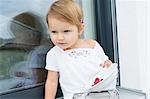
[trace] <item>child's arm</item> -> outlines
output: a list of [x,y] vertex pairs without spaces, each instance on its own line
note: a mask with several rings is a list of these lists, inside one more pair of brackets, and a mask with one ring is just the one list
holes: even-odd
[[49,70],[48,73],[46,82],[45,87],[45,99],[55,99],[57,89],[58,81],[58,72],[52,71]]

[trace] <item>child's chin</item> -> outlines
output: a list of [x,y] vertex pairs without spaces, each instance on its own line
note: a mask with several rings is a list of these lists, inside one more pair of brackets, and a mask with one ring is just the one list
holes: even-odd
[[59,46],[61,49],[65,50],[69,49],[68,48],[60,46]]

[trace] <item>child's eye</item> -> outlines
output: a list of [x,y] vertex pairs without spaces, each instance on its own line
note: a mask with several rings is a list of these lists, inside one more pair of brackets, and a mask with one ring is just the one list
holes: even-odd
[[51,31],[51,33],[58,33],[55,31]]
[[64,30],[64,32],[71,32],[71,30]]

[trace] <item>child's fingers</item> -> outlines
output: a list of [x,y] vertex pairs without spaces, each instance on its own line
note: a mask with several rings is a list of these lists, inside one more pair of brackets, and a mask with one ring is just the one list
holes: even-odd
[[111,66],[112,62],[109,60],[108,60],[104,62],[104,66],[102,67],[107,67]]
[[103,68],[111,66],[112,62],[109,60],[107,60],[103,63],[99,65],[103,67]]

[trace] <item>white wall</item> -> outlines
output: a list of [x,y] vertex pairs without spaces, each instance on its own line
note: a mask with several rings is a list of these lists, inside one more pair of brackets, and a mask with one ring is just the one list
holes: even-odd
[[[150,93],[150,77],[147,75],[150,75],[150,50],[150,1],[148,0],[116,0],[117,20],[118,39],[119,45],[120,71],[121,87],[123,87],[136,90],[147,93]],[[149,99],[150,99],[150,97],[148,98]]]

